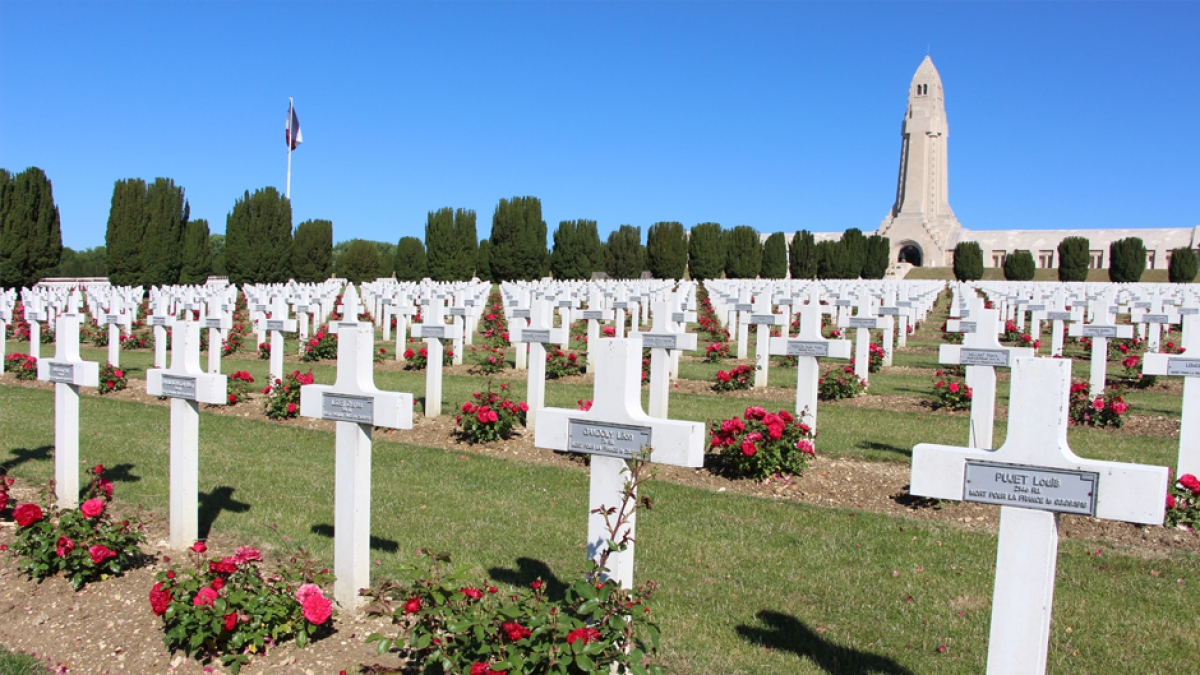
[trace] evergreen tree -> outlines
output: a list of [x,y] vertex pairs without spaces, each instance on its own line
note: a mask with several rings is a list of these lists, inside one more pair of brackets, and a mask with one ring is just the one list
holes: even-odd
[[455,233],[454,229],[453,208],[445,207],[433,212],[428,213],[424,239],[428,264],[428,274],[431,279],[437,281],[445,281],[454,280],[457,266],[455,259],[463,248],[454,239]]
[[843,233],[840,242],[846,254],[846,278],[854,279],[864,276],[863,271],[866,260],[866,239],[859,228],[849,228]]
[[815,242],[812,233],[806,230],[802,230],[795,233],[789,246],[789,264],[792,279],[813,279],[817,277],[818,261]]
[[561,221],[553,236],[554,242],[550,257],[550,267],[551,275],[556,279],[570,279],[577,280],[590,278],[593,264],[585,247],[585,243],[579,225],[580,221]]
[[493,276],[499,281],[530,280],[542,277],[549,270],[549,255],[546,248],[547,236],[547,225],[542,218],[541,201],[535,197],[514,197],[510,200],[501,199],[494,212],[491,234],[491,264]]
[[375,241],[371,241],[377,250],[379,261],[378,278],[383,279],[389,279],[393,277],[394,273],[394,254],[395,245],[389,242]]
[[593,220],[577,220],[578,235],[582,243],[582,247],[589,261],[589,274],[585,277],[591,279],[591,273],[598,272],[604,272],[606,268],[603,242],[599,239],[597,222]]
[[306,220],[297,226],[294,234],[290,258],[292,269],[292,278],[301,283],[317,283],[333,277],[333,225],[330,220]]
[[1115,283],[1134,283],[1139,281],[1146,267],[1147,252],[1143,240],[1135,236],[1111,242],[1109,254],[1109,268],[1108,272],[1110,280]]
[[618,229],[610,233],[607,240],[607,265],[606,270],[609,276],[616,279],[628,279],[639,278],[644,269],[645,255],[641,244],[640,227],[634,227],[630,225],[621,225]]
[[691,278],[697,281],[703,281],[707,279],[719,279],[724,271],[724,254],[722,246],[722,227],[717,223],[707,222],[696,225],[692,228],[688,237],[688,265]]
[[955,249],[953,269],[956,279],[960,281],[974,281],[983,277],[983,253],[979,242],[970,241],[968,242],[959,242]]
[[653,276],[660,279],[682,279],[687,269],[688,253],[687,236],[681,222],[657,222],[648,229],[646,251],[647,267]]
[[210,249],[212,256],[212,274],[216,276],[227,276],[226,256],[225,235],[221,234],[211,234],[209,238]]
[[1195,281],[1200,265],[1196,251],[1188,247],[1181,247],[1172,250],[1168,271],[1170,283],[1191,283]]
[[476,214],[475,210],[457,209],[454,216],[454,239],[459,248],[454,269],[454,279],[464,281],[469,280],[476,276],[478,261],[478,241],[476,223]]
[[45,272],[44,277],[66,277],[70,278],[91,277],[107,277],[106,254],[104,245],[78,251],[65,246],[58,265]]
[[63,248],[62,244],[59,212],[54,201],[51,183],[42,170],[36,167],[31,167],[9,179],[6,170],[0,197],[0,286],[7,288],[31,287],[49,270],[59,264]]
[[204,218],[188,221],[186,228],[182,247],[181,264],[178,283],[188,285],[197,285],[204,284],[212,272],[212,253],[210,245],[210,234],[208,224]]
[[1036,266],[1031,252],[1027,250],[1016,250],[1011,254],[1006,256],[1003,268],[1004,275],[1006,280],[1015,281],[1029,281],[1034,279],[1036,272]]
[[133,178],[117,181],[114,186],[106,232],[106,245],[109,279],[112,284],[122,286],[136,286],[142,278],[143,260],[141,248],[147,225],[147,192],[145,180]]
[[230,282],[235,284],[282,283],[289,279],[291,267],[289,257],[292,240],[292,218],[290,201],[273,187],[266,187],[251,193],[247,190],[243,197],[238,199],[227,217],[226,236],[226,265]]
[[762,258],[762,249],[759,236],[756,230],[750,226],[742,225],[729,230],[725,241],[726,264],[725,269],[726,277],[731,279],[738,278],[752,279],[757,278],[761,268]]
[[380,263],[378,249],[373,242],[359,239],[355,239],[350,241],[346,250],[337,260],[337,273],[339,277],[345,278],[352,283],[357,284],[370,281],[374,281],[378,278]]
[[815,244],[814,249],[816,261],[816,279],[837,279],[846,278],[848,266],[848,257],[844,248],[839,241],[825,240]]
[[492,277],[490,259],[491,244],[489,239],[481,239],[478,244],[477,275],[481,280],[492,281]]
[[786,237],[782,232],[770,234],[763,245],[761,269],[760,273],[763,278],[770,279],[781,279],[786,277],[788,270],[787,248]]
[[141,264],[139,283],[146,286],[175,284],[179,282],[182,265],[182,254],[190,209],[182,187],[176,186],[173,180],[160,177],[147,187],[145,203],[145,228],[140,246]]
[[404,237],[399,240],[395,250],[394,261],[394,269],[397,281],[420,281],[428,276],[428,267],[425,246],[418,237]]
[[1086,281],[1090,262],[1090,242],[1086,237],[1072,236],[1062,239],[1057,248],[1059,259],[1058,275],[1061,282],[1071,282]]
[[890,264],[890,238],[874,234],[865,239],[865,254],[862,275],[863,279],[883,279]]

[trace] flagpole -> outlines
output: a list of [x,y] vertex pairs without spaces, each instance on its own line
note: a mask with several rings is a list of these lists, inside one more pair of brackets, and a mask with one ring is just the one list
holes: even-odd
[[291,160],[292,148],[293,144],[292,131],[293,107],[293,99],[289,96],[289,110],[287,124],[287,145],[288,151],[287,174],[285,195],[290,201]]

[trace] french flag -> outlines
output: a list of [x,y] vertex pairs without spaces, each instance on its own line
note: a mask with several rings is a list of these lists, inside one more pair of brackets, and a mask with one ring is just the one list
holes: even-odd
[[289,98],[289,108],[287,120],[285,126],[285,140],[288,145],[290,150],[295,150],[298,146],[302,144],[302,135],[299,122],[291,100]]

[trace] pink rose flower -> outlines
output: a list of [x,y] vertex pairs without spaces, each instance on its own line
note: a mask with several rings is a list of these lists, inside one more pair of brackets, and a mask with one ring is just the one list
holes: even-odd
[[101,515],[104,511],[105,503],[101,498],[95,498],[85,501],[80,507],[83,514],[88,518],[95,518]]

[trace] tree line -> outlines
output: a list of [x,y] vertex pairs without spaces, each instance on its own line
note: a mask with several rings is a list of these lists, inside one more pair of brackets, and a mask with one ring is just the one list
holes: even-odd
[[[1140,281],[1147,267],[1148,253],[1142,238],[1129,237],[1112,242],[1109,247],[1107,274],[1110,281],[1116,283],[1131,283]],[[1092,261],[1090,239],[1080,236],[1068,236],[1057,245],[1057,279],[1064,282],[1087,282]],[[963,282],[981,279],[984,273],[983,249],[977,241],[959,242],[955,249],[953,268],[955,278]],[[1190,283],[1196,279],[1200,262],[1196,251],[1188,246],[1171,249],[1168,267],[1168,278],[1171,283]],[[1016,250],[1005,255],[1002,266],[1004,278],[1011,281],[1029,281],[1035,278],[1037,269],[1031,250]]]

